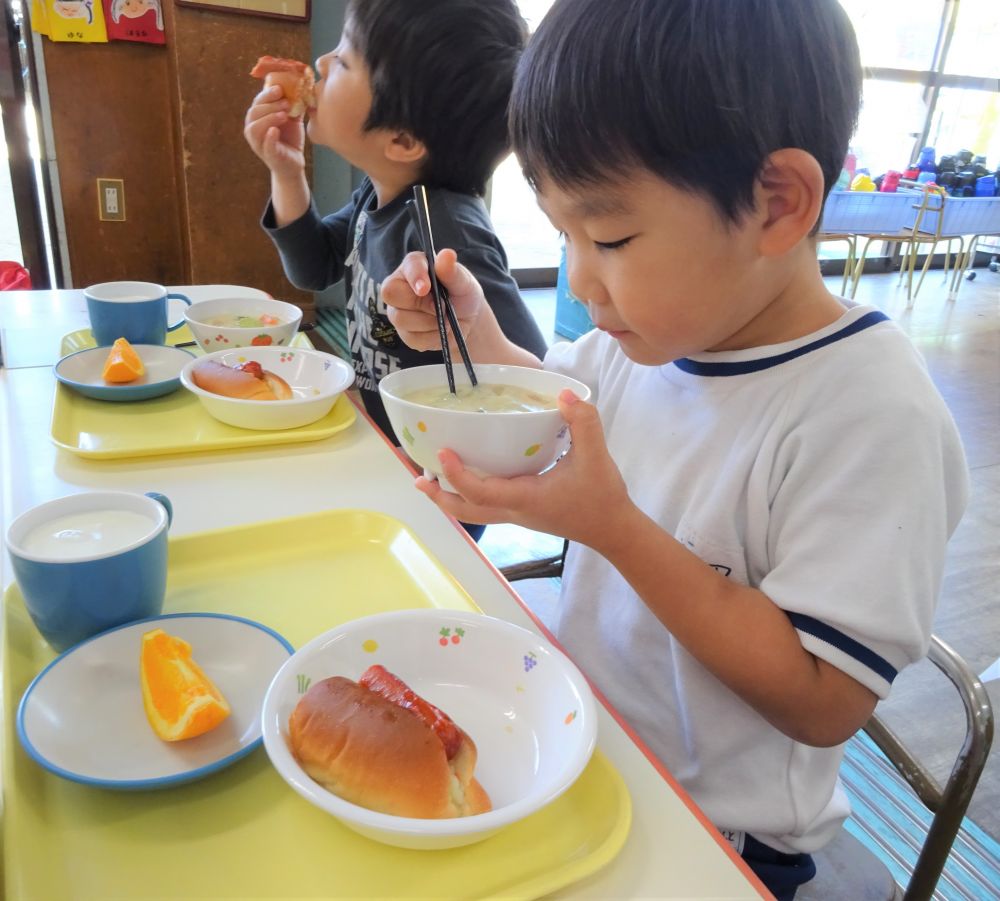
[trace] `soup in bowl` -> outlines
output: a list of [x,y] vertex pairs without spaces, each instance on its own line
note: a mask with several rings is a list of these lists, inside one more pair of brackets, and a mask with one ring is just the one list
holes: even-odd
[[186,321],[199,346],[206,352],[256,346],[288,346],[299,329],[302,317],[302,310],[294,304],[268,298],[242,297],[233,296],[208,300],[192,304],[185,312]]
[[476,364],[475,369],[478,384],[474,389],[464,369],[454,371],[457,395],[450,394],[443,363],[397,371],[381,379],[379,390],[390,422],[402,449],[431,476],[441,478],[441,466],[437,454],[446,447],[456,452],[467,467],[478,474],[506,477],[537,474],[548,468],[569,448],[569,431],[558,410],[556,398],[563,389],[570,388],[583,400],[589,400],[590,388],[571,377],[539,369],[495,364]]

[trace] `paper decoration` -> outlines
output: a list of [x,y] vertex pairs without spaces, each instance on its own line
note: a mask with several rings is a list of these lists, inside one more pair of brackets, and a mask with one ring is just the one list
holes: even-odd
[[44,0],[47,16],[48,37],[54,41],[92,43],[102,43],[108,41],[101,0]]
[[32,0],[29,19],[33,31],[44,36],[49,36],[49,30],[48,7],[45,0]]
[[160,44],[165,44],[162,6],[164,0],[103,0],[108,36],[110,40],[124,40]]

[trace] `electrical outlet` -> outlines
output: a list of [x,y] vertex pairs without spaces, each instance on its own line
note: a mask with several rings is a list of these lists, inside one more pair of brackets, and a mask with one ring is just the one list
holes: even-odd
[[99,219],[103,221],[125,221],[124,183],[122,179],[116,179],[98,178],[97,187],[99,211]]

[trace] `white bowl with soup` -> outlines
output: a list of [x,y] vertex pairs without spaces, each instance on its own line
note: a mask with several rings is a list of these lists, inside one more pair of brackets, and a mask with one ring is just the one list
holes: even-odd
[[188,326],[202,350],[207,352],[255,346],[289,346],[301,324],[302,310],[294,304],[268,298],[232,296],[200,301],[185,309],[185,318]]
[[476,364],[474,368],[478,384],[474,389],[463,367],[454,368],[457,396],[450,393],[444,364],[399,370],[383,378],[378,386],[389,420],[403,450],[430,475],[442,477],[438,452],[446,447],[456,452],[467,467],[478,474],[506,477],[537,474],[548,468],[569,448],[569,431],[557,408],[557,394],[569,387],[584,401],[590,398],[590,388],[573,378],[545,370],[494,364]]

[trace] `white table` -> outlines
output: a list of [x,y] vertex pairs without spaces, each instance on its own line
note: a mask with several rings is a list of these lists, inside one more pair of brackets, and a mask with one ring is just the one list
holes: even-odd
[[[454,522],[412,487],[413,477],[381,434],[362,414],[351,428],[323,441],[277,448],[102,461],[83,459],[52,445],[49,435],[54,379],[51,370],[62,335],[88,324],[81,291],[39,291],[0,293],[0,330],[5,366],[0,372],[0,525],[3,529],[20,512],[43,501],[78,491],[107,489],[164,492],[174,505],[173,536],[260,520],[262,509],[270,519],[340,508],[361,508],[383,512],[405,523],[452,573],[486,613],[540,631],[512,589]],[[600,708],[599,746],[626,779],[634,805],[631,833],[619,857],[595,876],[566,888],[559,897],[604,899],[673,898],[749,899],[762,897],[736,858],[698,812],[651,763],[607,710]],[[273,481],[259,477],[272,469],[279,454],[284,475],[278,490]],[[6,587],[13,578],[6,554],[0,555],[0,586]],[[179,287],[193,298],[212,289]],[[248,483],[257,486],[252,494],[244,489]]]

